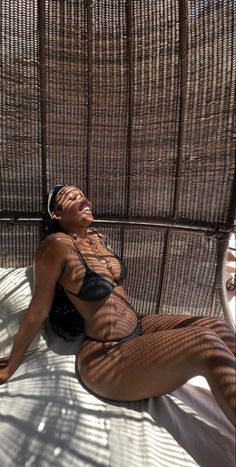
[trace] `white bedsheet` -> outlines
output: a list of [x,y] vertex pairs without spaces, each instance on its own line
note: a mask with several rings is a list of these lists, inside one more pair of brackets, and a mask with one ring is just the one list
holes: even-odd
[[[75,467],[84,466],[141,467],[183,467],[199,465],[205,467],[235,467],[235,441],[233,428],[211,397],[209,391],[187,384],[170,395],[129,403],[114,403],[102,400],[87,392],[75,377],[75,355],[80,343],[67,343],[53,334],[47,326],[47,344],[42,336],[38,335],[30,354],[25,357],[24,361],[7,384],[0,386],[0,467]],[[32,268],[15,270],[0,270],[0,358],[6,357],[12,344],[19,322],[31,296],[32,286]]]
[[8,383],[0,387],[0,463],[1,467],[102,466],[126,466],[133,467],[140,466],[183,467],[199,465],[209,467],[234,467],[234,430],[211,398],[202,393],[195,387],[188,384],[171,395],[128,403],[108,403],[88,393],[74,377],[74,365],[75,357],[71,355],[59,355],[50,350],[28,356]]

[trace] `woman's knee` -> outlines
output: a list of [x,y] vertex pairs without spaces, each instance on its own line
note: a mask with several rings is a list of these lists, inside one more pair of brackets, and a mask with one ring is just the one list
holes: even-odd
[[231,326],[223,319],[218,318],[217,320],[216,318],[215,324],[216,328],[215,329],[218,333],[224,337],[228,337],[229,336],[234,340],[236,337],[235,333]]
[[214,331],[220,335],[234,335],[234,332],[232,328],[226,320],[222,318],[208,317],[210,318],[202,318],[202,325],[207,327],[207,326],[214,330]]
[[231,353],[226,345],[216,332],[211,329],[207,329],[199,328],[199,341],[198,345],[195,350],[200,363],[201,367],[205,372],[211,370],[217,366],[230,366],[235,365],[232,354]]
[[193,339],[192,344],[192,350],[200,360],[200,361],[205,362],[227,350],[226,346],[222,340],[215,331],[211,329],[203,328],[199,327],[197,330],[197,334],[196,339]]

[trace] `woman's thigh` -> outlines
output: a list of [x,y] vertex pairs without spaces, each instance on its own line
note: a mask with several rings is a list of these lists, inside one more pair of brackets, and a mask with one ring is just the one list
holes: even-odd
[[78,367],[82,381],[93,392],[108,399],[123,400],[136,400],[168,393],[183,385],[186,381],[197,374],[204,374],[204,352],[209,351],[210,348],[218,345],[216,333],[195,327],[184,329],[177,329],[163,330],[146,334],[128,341],[120,343],[99,343],[92,341],[84,341],[78,359]]
[[164,314],[162,315],[156,314],[152,315],[146,315],[140,316],[141,325],[143,334],[147,334],[159,331],[163,331],[185,327],[192,325],[196,323],[200,323],[203,318],[194,316],[186,315],[178,315]]
[[203,317],[187,315],[173,315],[167,314],[165,315],[145,315],[140,317],[142,329],[143,334],[164,330],[183,328],[191,326],[196,326],[201,327],[212,330],[221,336],[236,336],[232,330],[227,322],[223,319],[215,317]]

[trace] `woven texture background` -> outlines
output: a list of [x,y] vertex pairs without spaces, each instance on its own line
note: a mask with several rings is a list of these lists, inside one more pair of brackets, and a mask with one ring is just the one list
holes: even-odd
[[[1,267],[32,265],[34,251],[40,240],[40,222],[44,196],[52,185],[62,182],[79,186],[92,201],[95,218],[108,235],[113,247],[122,254],[129,268],[127,287],[136,310],[143,313],[170,312],[201,314],[212,313],[218,245],[218,240],[212,234],[216,231],[227,231],[232,227],[235,209],[235,140],[233,117],[236,72],[235,57],[235,6],[233,0],[180,0],[175,2],[167,0],[12,0],[1,0],[1,7],[1,120],[0,201]],[[196,233],[178,231],[177,225],[196,228]],[[207,237],[198,231],[201,227],[208,231]],[[121,224],[111,224],[114,219]],[[146,227],[144,222],[153,224]]]

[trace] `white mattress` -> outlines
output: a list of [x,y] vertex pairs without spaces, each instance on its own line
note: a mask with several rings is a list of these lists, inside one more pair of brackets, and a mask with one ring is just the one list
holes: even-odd
[[[209,467],[234,467],[235,441],[233,428],[211,397],[209,391],[187,384],[170,395],[129,403],[112,403],[98,398],[88,393],[76,379],[74,369],[76,344],[66,344],[63,340],[50,335],[48,343],[39,335],[35,346],[8,383],[0,387],[0,467],[61,467],[94,466],[135,467],[139,466],[182,467],[199,465]],[[1,291],[5,290],[1,297],[2,322],[1,355],[4,356],[4,348],[9,348],[5,332],[4,321],[9,326],[9,316],[18,313],[9,306],[10,288],[9,273],[6,280],[6,271],[2,271],[2,277],[8,283],[7,292],[5,282],[1,282]],[[24,290],[27,290],[25,277],[29,277],[28,271],[21,271],[20,278],[24,272]],[[14,294],[20,286],[13,281]]]

